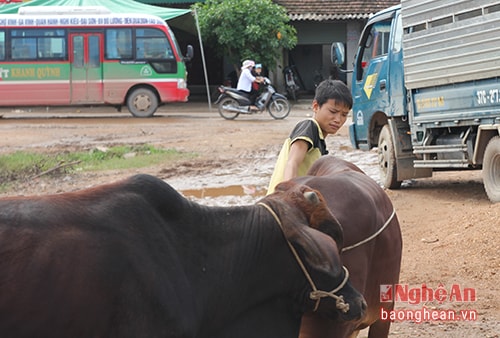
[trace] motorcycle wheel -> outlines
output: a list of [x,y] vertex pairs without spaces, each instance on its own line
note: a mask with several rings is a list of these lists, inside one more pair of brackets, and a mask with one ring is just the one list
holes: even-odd
[[277,99],[272,99],[267,108],[269,113],[273,118],[278,119],[282,119],[286,118],[289,114],[291,108],[289,103],[288,100],[281,98],[275,98]]
[[222,99],[218,106],[218,110],[221,117],[228,120],[234,120],[239,114],[240,113],[230,109],[236,109],[240,108],[238,102],[234,99],[230,97],[225,97],[227,98]]

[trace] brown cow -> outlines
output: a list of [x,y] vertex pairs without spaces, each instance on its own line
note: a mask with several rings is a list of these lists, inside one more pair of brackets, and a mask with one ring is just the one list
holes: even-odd
[[[317,312],[328,317],[340,316],[347,320],[361,318],[364,307],[362,296],[351,287],[341,263],[338,246],[332,238],[317,229],[339,227],[320,195],[307,187],[298,185],[265,198],[258,205],[226,207],[206,207],[187,200],[166,183],[149,175],[137,175],[123,181],[78,192],[45,196],[0,198],[0,337],[49,337],[53,338],[84,337],[212,338],[216,337],[247,338],[290,338],[298,336],[302,313],[318,306]],[[319,302],[310,298],[312,288],[288,245],[293,247],[318,290],[325,291],[337,290]]]
[[351,163],[332,156],[324,156],[315,163],[306,176],[295,179],[295,181],[320,191],[333,214],[342,226],[344,238],[342,260],[350,272],[350,277],[353,284],[364,296],[368,305],[366,317],[356,322],[333,321],[309,312],[303,317],[300,338],[323,338],[356,337],[360,330],[369,326],[369,338],[378,338],[387,337],[390,327],[390,322],[380,320],[380,312],[382,307],[388,310],[393,309],[393,302],[380,302],[380,286],[398,284],[402,251],[402,240],[399,223],[391,201],[382,188],[359,168]]

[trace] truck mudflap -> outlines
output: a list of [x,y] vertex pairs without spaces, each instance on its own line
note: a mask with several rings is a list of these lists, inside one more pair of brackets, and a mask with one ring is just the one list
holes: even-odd
[[397,181],[401,182],[406,179],[416,178],[431,177],[432,175],[432,168],[415,168],[414,163],[416,156],[414,155],[411,141],[411,137],[408,124],[400,119],[389,119],[388,123],[391,133],[392,140],[394,147],[395,159],[396,159],[395,163],[397,174]]
[[349,126],[349,132],[350,140],[351,144],[354,149],[359,149],[359,145],[357,143],[356,138],[357,140],[356,135],[355,124],[353,123],[352,122]]

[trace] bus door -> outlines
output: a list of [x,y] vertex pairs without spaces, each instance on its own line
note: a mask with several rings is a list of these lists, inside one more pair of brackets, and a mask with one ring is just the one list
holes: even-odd
[[70,78],[71,92],[71,104],[99,103],[103,103],[103,89],[102,58],[103,34],[99,33],[70,33],[70,54],[71,74]]

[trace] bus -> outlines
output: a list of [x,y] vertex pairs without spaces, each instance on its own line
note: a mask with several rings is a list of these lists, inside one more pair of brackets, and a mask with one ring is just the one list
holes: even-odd
[[188,98],[186,62],[193,57],[193,48],[188,45],[186,57],[182,56],[174,35],[164,20],[156,16],[136,13],[127,14],[111,13],[107,8],[98,6],[86,7],[28,6],[20,8],[18,14],[0,14],[0,107],[94,105],[113,105],[120,111],[124,105],[134,117],[152,117],[160,105],[170,102],[186,102]]

